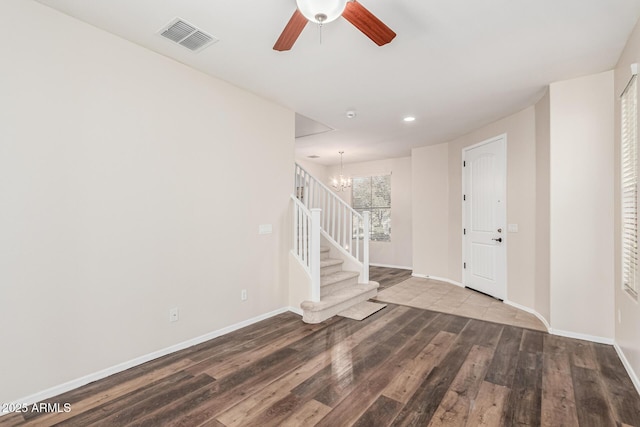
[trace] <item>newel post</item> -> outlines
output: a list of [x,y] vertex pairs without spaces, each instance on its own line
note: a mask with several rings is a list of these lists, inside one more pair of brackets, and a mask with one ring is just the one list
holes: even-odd
[[363,240],[363,282],[368,284],[369,280],[369,250],[370,228],[370,211],[364,211],[363,214],[364,221],[363,228],[364,233]]
[[311,212],[311,221],[309,245],[311,282],[312,282],[311,299],[314,302],[319,302],[321,297],[320,290],[320,223],[321,209],[315,208],[310,210]]

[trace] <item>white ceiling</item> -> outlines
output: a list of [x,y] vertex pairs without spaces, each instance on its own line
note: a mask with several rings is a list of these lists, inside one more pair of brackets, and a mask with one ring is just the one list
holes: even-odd
[[[552,82],[607,70],[614,66],[629,35],[640,14],[640,0],[359,0],[362,4],[398,34],[389,45],[378,47],[343,18],[323,26],[321,45],[318,27],[309,23],[290,52],[278,52],[271,49],[295,9],[295,0],[245,1],[215,0],[38,0],[43,3],[79,19],[269,99],[336,130],[296,139],[296,156],[319,155],[315,162],[329,165],[339,162],[338,151],[345,150],[345,163],[409,155],[412,148],[446,141],[531,105],[543,94],[544,87]],[[194,53],[158,35],[157,31],[177,16],[186,20],[221,40],[198,53]],[[407,124],[401,120],[406,115],[414,115],[417,121]],[[347,110],[356,110],[357,118],[346,119]]]

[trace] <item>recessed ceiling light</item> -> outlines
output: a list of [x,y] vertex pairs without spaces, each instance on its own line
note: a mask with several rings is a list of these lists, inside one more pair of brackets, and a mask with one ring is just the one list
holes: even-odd
[[352,119],[356,117],[356,115],[357,115],[355,110],[350,110],[346,112],[346,116],[348,119]]
[[318,158],[321,156],[315,155],[310,155],[306,157],[313,159]]
[[412,122],[416,120],[415,117],[412,116],[408,116],[403,118],[403,121],[408,122]]

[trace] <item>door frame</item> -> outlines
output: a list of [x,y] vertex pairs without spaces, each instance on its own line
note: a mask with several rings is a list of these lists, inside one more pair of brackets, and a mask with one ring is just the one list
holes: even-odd
[[[504,174],[503,178],[504,198],[504,203],[502,203],[505,224],[504,225],[503,241],[504,253],[504,282],[502,292],[503,301],[508,301],[508,270],[507,266],[508,262],[508,237],[507,239],[508,231],[507,204],[508,203],[507,192],[508,157],[507,156],[507,132],[488,139],[475,144],[462,148],[461,158],[461,162],[466,162],[466,152],[478,147],[501,140],[503,141],[501,154],[504,156]],[[463,286],[467,286],[464,264],[466,259],[466,237],[464,233],[461,233],[462,247],[461,277]],[[462,218],[461,231],[466,227],[466,216],[465,201],[461,196]],[[462,194],[466,194],[465,169],[461,163]]]

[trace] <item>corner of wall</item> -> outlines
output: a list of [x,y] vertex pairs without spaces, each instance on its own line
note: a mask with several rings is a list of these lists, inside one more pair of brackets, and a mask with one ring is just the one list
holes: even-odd
[[311,300],[311,277],[303,267],[294,254],[293,251],[289,251],[288,262],[289,269],[288,282],[288,302],[289,306],[300,310],[300,304],[304,301]]

